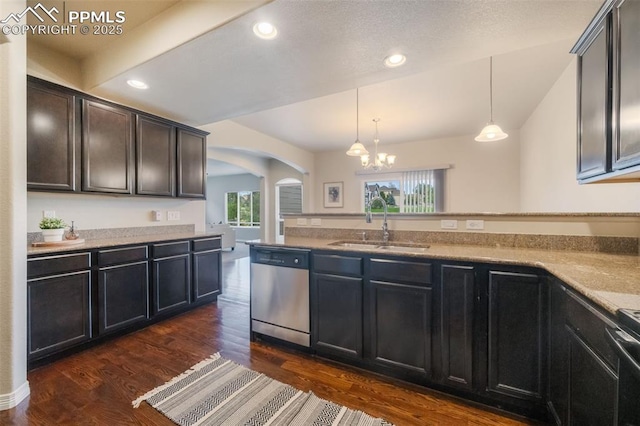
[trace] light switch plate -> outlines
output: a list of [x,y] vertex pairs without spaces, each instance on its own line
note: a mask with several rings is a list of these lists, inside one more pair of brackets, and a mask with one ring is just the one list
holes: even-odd
[[320,218],[312,218],[311,221],[311,225],[314,226],[321,226],[322,222]]
[[458,220],[441,220],[441,229],[457,229],[458,226],[457,221]]
[[43,218],[56,218],[56,212],[52,210],[47,210],[43,211]]
[[483,230],[484,228],[484,220],[467,220],[466,223],[466,229],[473,230]]
[[307,224],[307,219],[305,218],[297,218],[297,225],[306,226]]
[[167,214],[167,220],[170,221],[176,221],[180,220],[180,211],[168,211]]
[[153,212],[152,210],[152,220],[155,221],[162,221],[162,211],[158,210],[154,210]]

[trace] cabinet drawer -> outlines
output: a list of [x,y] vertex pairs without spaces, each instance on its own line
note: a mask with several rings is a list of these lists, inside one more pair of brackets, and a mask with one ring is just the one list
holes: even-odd
[[587,342],[591,348],[611,366],[617,371],[617,357],[614,352],[610,347],[605,336],[605,328],[615,328],[616,324],[591,306],[579,296],[567,291],[567,322],[574,330],[576,334]]
[[313,254],[313,264],[314,272],[318,272],[342,275],[350,275],[363,276],[363,259],[360,257],[353,257],[337,255]]
[[51,275],[91,268],[91,255],[88,251],[82,253],[78,253],[63,255],[32,258],[28,259],[27,264],[27,277],[30,278],[46,275]]
[[181,241],[177,242],[156,244],[153,245],[153,257],[156,258],[166,257],[183,254],[189,253],[190,249],[189,241]]
[[403,282],[417,284],[432,284],[432,265],[429,263],[402,261],[390,259],[371,259],[370,264],[371,280],[378,280],[394,282]]
[[147,259],[148,255],[148,251],[147,246],[135,246],[137,247],[120,248],[116,249],[102,250],[98,251],[98,262],[99,266],[104,266],[122,263],[134,262]]
[[221,237],[215,237],[211,238],[193,240],[192,245],[193,243],[193,251],[202,251],[216,249],[221,248]]

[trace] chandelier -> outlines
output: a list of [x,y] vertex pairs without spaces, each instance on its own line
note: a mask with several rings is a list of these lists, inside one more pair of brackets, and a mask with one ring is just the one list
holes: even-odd
[[361,164],[364,169],[371,169],[375,171],[378,171],[385,168],[390,168],[394,165],[396,157],[395,155],[391,155],[383,152],[379,153],[378,150],[379,137],[378,128],[378,123],[381,118],[374,118],[373,121],[375,124],[375,135],[373,140],[374,144],[374,154],[372,159],[368,152],[360,155],[361,160]]
[[395,162],[396,156],[383,153],[378,153],[378,145],[379,141],[378,126],[379,118],[374,118],[375,126],[375,133],[374,140],[375,150],[373,159],[371,159],[370,154],[359,140],[359,93],[357,88],[356,91],[356,139],[349,149],[346,153],[349,156],[360,156],[363,169],[371,169],[375,171],[392,167]]

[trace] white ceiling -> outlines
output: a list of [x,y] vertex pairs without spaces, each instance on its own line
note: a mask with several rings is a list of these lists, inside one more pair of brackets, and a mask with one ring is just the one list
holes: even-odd
[[[99,91],[194,125],[201,125],[227,119],[311,151],[346,149],[356,137],[355,88],[360,87],[360,140],[370,142],[374,128],[372,119],[379,116],[381,144],[428,139],[477,133],[489,118],[489,56],[494,56],[494,120],[505,129],[519,129],[572,58],[568,51],[600,7],[602,0],[376,0],[371,1],[275,0],[189,42],[121,73],[99,85]],[[266,19],[277,26],[280,35],[273,41],[260,40],[252,34],[253,23]],[[404,67],[389,70],[382,65],[386,55],[400,51],[408,56]],[[151,87],[147,91],[134,91],[124,83],[131,77],[144,79]]]

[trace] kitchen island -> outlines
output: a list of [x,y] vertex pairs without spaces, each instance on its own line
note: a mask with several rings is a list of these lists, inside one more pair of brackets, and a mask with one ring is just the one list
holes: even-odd
[[[284,244],[252,242],[253,251],[267,247],[310,250],[310,293],[311,351],[318,355],[541,420],[565,425],[571,419],[596,418],[599,424],[617,424],[618,419],[635,422],[640,413],[635,403],[640,395],[637,383],[628,384],[627,375],[634,374],[620,367],[619,354],[607,336],[620,332],[621,312],[640,310],[640,264],[638,256],[600,253],[438,244],[412,244],[401,241],[382,242],[292,237],[287,237]],[[254,332],[252,338],[269,338]]]

